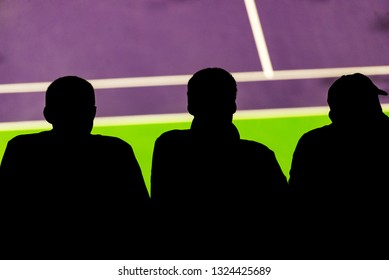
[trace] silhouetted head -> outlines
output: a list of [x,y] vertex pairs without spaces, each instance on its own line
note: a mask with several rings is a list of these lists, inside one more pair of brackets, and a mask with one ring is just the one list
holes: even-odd
[[50,84],[46,92],[44,114],[47,121],[53,125],[53,129],[61,133],[80,134],[90,133],[93,127],[93,121],[96,113],[94,89],[92,85],[88,81],[76,76],[65,76],[57,79]]
[[359,73],[349,75],[344,75],[334,82],[329,89],[327,101],[330,108],[329,116],[333,122],[345,122],[350,123],[364,121],[375,120],[383,114],[378,95],[387,95],[387,93],[376,86],[373,83],[367,76]]
[[235,103],[237,91],[237,85],[235,80],[231,74],[225,70],[220,68],[206,68],[195,73],[188,82],[187,92],[188,98],[188,112],[196,118],[212,122],[232,122],[232,116],[236,111],[237,108]]

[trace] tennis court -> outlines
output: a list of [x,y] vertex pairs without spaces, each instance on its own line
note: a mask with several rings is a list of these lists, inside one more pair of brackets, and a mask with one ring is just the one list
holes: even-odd
[[[35,1],[0,1],[0,158],[8,140],[17,134],[33,132],[50,128],[43,119],[44,92],[49,82],[62,75],[77,75],[89,80],[96,88],[97,116],[94,132],[121,137],[132,145],[142,168],[146,183],[149,184],[152,150],[155,139],[163,132],[170,129],[188,128],[191,118],[186,112],[186,83],[192,74],[202,68],[215,66],[224,68],[232,73],[238,82],[238,111],[234,120],[244,138],[260,141],[270,147],[275,153],[287,177],[293,150],[299,137],[308,130],[328,123],[326,100],[327,89],[339,75],[360,72],[366,74],[382,89],[389,90],[389,58],[387,54],[389,42],[389,2],[382,0],[365,1],[329,0],[298,0],[294,1],[238,0],[231,1],[217,0],[176,1],[168,0],[63,1]],[[388,97],[382,97],[382,104],[389,103]]]

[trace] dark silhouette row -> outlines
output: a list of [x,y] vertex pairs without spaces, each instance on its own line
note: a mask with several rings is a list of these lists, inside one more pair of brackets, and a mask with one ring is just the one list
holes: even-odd
[[378,96],[388,94],[378,89],[368,77],[359,73],[342,76],[333,83],[328,92],[331,124],[306,133],[300,139],[293,156],[289,182],[283,174],[273,151],[261,143],[242,139],[233,123],[233,115],[236,110],[237,83],[230,73],[220,68],[207,68],[196,72],[188,82],[188,112],[194,117],[190,129],[166,131],[155,142],[152,165],[151,196],[147,192],[142,173],[131,146],[119,138],[91,134],[96,110],[93,85],[80,77],[68,76],[58,78],[47,88],[44,115],[53,128],[40,133],[17,136],[9,141],[0,168],[0,180],[2,224],[1,236],[2,244],[1,258],[6,259],[373,259],[388,258],[388,242],[385,236],[385,222],[387,214],[389,151],[385,144],[389,137],[389,119],[382,111]]

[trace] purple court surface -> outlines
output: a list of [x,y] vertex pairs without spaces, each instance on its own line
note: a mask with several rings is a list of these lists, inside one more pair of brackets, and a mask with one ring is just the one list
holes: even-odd
[[[389,0],[279,0],[275,1],[265,0],[114,0],[110,1],[90,0],[77,1],[73,0],[5,0],[0,2],[0,86],[11,83],[11,89],[0,93],[0,122],[43,120],[44,91],[20,92],[12,89],[12,85],[41,82],[49,82],[60,76],[75,75],[94,80],[100,79],[190,75],[202,68],[218,66],[234,73],[271,72],[275,75],[262,80],[238,81],[238,110],[325,106],[327,89],[336,77],[337,70],[342,69],[345,73],[365,70],[379,87],[389,91]],[[186,83],[154,86],[136,86],[96,89],[98,116],[118,116],[175,113],[186,112]],[[258,45],[257,32],[255,23],[259,23],[267,49],[263,54],[263,45]],[[310,74],[321,69],[328,69],[317,77]],[[257,22],[250,12],[258,16]],[[266,58],[271,62],[266,66]],[[382,103],[389,103],[385,98]]]

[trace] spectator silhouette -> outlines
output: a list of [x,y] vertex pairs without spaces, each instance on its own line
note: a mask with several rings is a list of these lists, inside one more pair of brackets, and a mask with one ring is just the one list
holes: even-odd
[[267,222],[279,209],[280,204],[276,204],[274,198],[280,199],[279,195],[287,190],[287,181],[272,151],[264,145],[253,141],[240,139],[239,132],[232,122],[236,107],[237,84],[232,75],[222,68],[206,68],[195,73],[189,81],[187,89],[188,111],[194,118],[189,130],[174,130],[163,133],[156,141],[153,156],[151,182],[151,199],[156,211],[160,227],[156,243],[167,246],[161,250],[161,258],[258,258],[263,253],[266,240],[260,237],[271,227]]
[[385,144],[389,139],[389,118],[383,113],[378,96],[387,95],[385,91],[378,89],[368,77],[359,73],[345,75],[336,80],[328,90],[328,104],[330,109],[329,116],[332,123],[305,133],[300,139],[294,153],[290,173],[289,183],[296,196],[300,206],[299,212],[301,229],[305,230],[306,253],[313,253],[318,258],[379,258],[383,256],[387,259],[389,254],[383,255],[379,248],[388,248],[387,237],[383,238],[384,229],[383,222],[388,214],[386,201],[389,193],[388,163],[389,149]]
[[146,218],[149,202],[149,197],[140,168],[130,145],[118,138],[91,134],[96,111],[94,90],[91,84],[82,78],[74,76],[65,76],[57,79],[51,83],[47,89],[45,99],[44,117],[52,126],[52,130],[43,132],[16,136],[8,142],[0,168],[1,185],[5,209],[3,213],[7,220],[7,225],[3,231],[8,239],[9,250],[2,250],[4,258],[78,259],[82,258],[93,259],[124,258],[139,257],[135,252],[142,253],[144,241],[137,239],[142,237],[142,220]]

